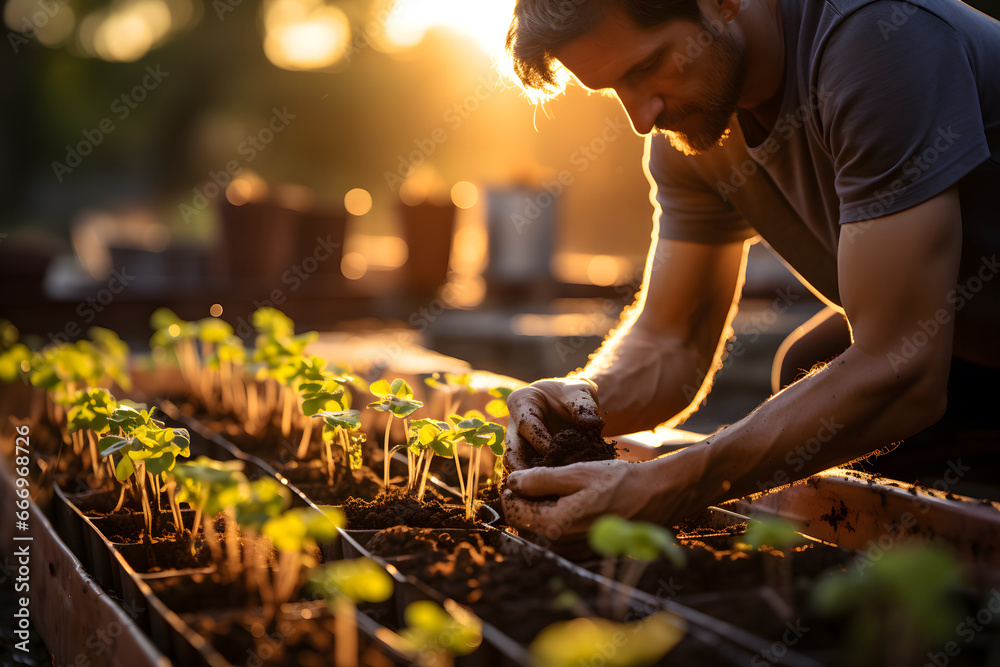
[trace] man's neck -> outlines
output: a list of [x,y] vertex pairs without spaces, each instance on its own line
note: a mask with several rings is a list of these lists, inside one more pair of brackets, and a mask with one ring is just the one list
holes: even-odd
[[781,106],[784,77],[786,68],[784,35],[779,0],[746,0],[736,19],[744,36],[747,52],[747,77],[743,95],[739,101],[740,108],[745,109],[768,131],[775,124]]

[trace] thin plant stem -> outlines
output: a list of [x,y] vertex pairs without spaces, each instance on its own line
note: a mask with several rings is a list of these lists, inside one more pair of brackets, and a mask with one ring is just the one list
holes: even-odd
[[335,667],[358,667],[358,654],[356,608],[353,602],[343,595],[337,595],[334,605],[335,623]]
[[384,441],[384,489],[387,493],[389,486],[389,442],[391,427],[393,416],[390,411],[386,427]]
[[428,454],[426,457],[426,463],[422,474],[417,497],[418,501],[423,502],[426,489],[426,483],[430,471],[430,467],[434,454],[434,450],[428,450]]
[[299,460],[304,459],[308,453],[309,446],[311,442],[311,437],[313,428],[312,423],[313,423],[311,418],[305,422],[302,436],[298,448],[296,456]]

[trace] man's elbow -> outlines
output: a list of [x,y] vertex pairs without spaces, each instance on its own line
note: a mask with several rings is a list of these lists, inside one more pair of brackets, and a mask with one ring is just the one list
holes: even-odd
[[906,372],[898,374],[894,379],[893,385],[895,389],[899,411],[907,417],[906,429],[912,433],[900,434],[904,437],[926,429],[939,421],[945,414],[948,403],[948,365],[940,369],[941,363],[926,362],[922,364],[916,364]]

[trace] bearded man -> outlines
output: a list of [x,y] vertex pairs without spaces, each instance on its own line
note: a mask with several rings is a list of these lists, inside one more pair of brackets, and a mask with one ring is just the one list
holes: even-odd
[[[954,0],[518,0],[506,45],[524,86],[554,94],[566,71],[587,89],[614,92],[638,134],[647,135],[644,163],[657,202],[654,235],[638,300],[583,370],[566,378],[539,381],[510,395],[504,504],[510,523],[555,537],[581,535],[598,516],[609,512],[668,525],[705,507],[856,460],[901,441],[896,450],[878,460],[885,470],[941,477],[951,457],[960,457],[960,470],[996,477],[1000,438],[990,413],[1000,392],[1000,262],[1000,208],[995,203],[1000,171],[1000,23]],[[609,436],[683,421],[709,390],[737,309],[749,243],[757,236],[762,237],[828,306],[784,346],[773,377],[776,393],[747,417],[679,451],[641,463],[620,460],[528,469],[534,451],[545,452],[554,432],[570,424],[594,426],[603,416]],[[824,360],[803,378],[794,374]]]

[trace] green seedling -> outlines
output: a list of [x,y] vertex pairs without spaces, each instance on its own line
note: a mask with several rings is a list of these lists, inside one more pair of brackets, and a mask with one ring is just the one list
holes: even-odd
[[360,602],[379,603],[390,598],[394,590],[393,580],[385,570],[369,558],[336,561],[312,572],[310,579],[312,589],[318,594],[325,597],[335,619],[335,667],[358,667],[357,627],[357,614],[356,605]]
[[215,398],[215,378],[211,370],[210,360],[214,358],[216,347],[232,338],[234,334],[232,327],[224,321],[214,317],[200,319],[196,324],[198,338],[201,343],[201,371],[198,388],[202,401],[209,410],[215,412],[219,408]]
[[[662,556],[669,560],[675,567],[683,568],[687,560],[683,550],[675,541],[673,534],[667,529],[651,523],[627,520],[617,515],[607,514],[597,519],[588,531],[588,542],[594,552],[605,557],[602,563],[602,574],[608,578],[619,580],[625,587],[633,588],[637,585],[648,565]],[[624,591],[618,602],[616,612],[624,613],[624,607],[627,601],[627,595]]]
[[[101,459],[98,453],[98,436],[110,430],[110,417],[117,408],[118,403],[108,390],[101,388],[81,389],[69,399],[67,415],[67,429],[73,442],[74,451],[80,454],[84,448],[84,440],[89,450],[91,464],[95,478],[99,483],[104,480],[100,463]],[[107,460],[111,478],[116,475],[110,459]]]
[[[115,467],[115,477],[121,482],[131,479],[141,502],[148,536],[153,536],[153,514],[146,485],[147,477],[159,508],[162,475],[173,468],[178,456],[189,456],[190,437],[186,429],[164,428],[163,423],[152,418],[150,412],[142,408],[121,403],[109,417],[109,431],[99,442],[101,457],[112,457],[116,454],[120,457]],[[128,486],[124,484],[115,512],[122,507]]]
[[407,651],[420,667],[453,667],[454,657],[468,655],[474,652],[482,643],[482,620],[450,599],[445,601],[444,607],[428,600],[417,601],[409,604],[404,611],[405,628],[400,631],[401,638],[409,645]]
[[351,470],[359,470],[363,464],[362,453],[366,435],[360,431],[360,412],[356,410],[345,410],[337,412],[320,412],[313,416],[324,419],[322,435],[324,446],[324,455],[326,459],[329,478],[332,484],[333,474],[333,458],[331,450],[331,443],[336,442],[344,451]]
[[413,391],[405,381],[397,378],[390,382],[383,379],[370,384],[369,391],[379,400],[369,403],[367,407],[383,412],[387,412],[389,416],[386,424],[384,442],[384,487],[388,492],[389,484],[390,451],[389,442],[393,417],[404,419],[404,431],[408,430],[406,426],[406,418],[415,411],[423,406],[422,402],[413,399]]
[[198,355],[196,341],[198,334],[197,324],[183,320],[168,308],[158,308],[150,317],[150,325],[154,331],[150,344],[154,357],[162,358],[172,352],[176,359],[184,382],[190,391],[196,394],[200,385],[199,377],[201,364]]
[[930,650],[943,644],[953,633],[962,616],[954,600],[961,582],[960,566],[951,553],[941,547],[927,544],[904,544],[896,547],[873,562],[859,557],[847,571],[833,570],[821,576],[812,592],[811,603],[823,614],[829,616],[849,616],[848,644],[852,665],[921,664]]
[[215,352],[205,359],[209,369],[218,373],[219,381],[221,409],[225,413],[233,413],[243,420],[248,419],[246,387],[243,381],[243,370],[247,355],[245,347],[239,337],[234,335],[230,335],[213,343]]
[[316,331],[294,336],[294,325],[288,317],[274,308],[262,307],[253,313],[252,322],[257,334],[253,360],[261,364],[258,371],[258,378],[265,380],[264,414],[271,415],[278,406],[280,389],[282,410],[281,428],[283,436],[288,437],[291,432],[292,410],[297,400],[294,383],[301,370],[302,359],[305,348],[319,337]]
[[274,575],[272,609],[292,600],[299,585],[302,567],[313,567],[318,564],[314,556],[319,550],[318,544],[332,541],[338,534],[338,529],[347,525],[343,513],[335,507],[325,506],[319,511],[311,507],[293,508],[265,522],[262,527],[262,535],[270,540],[278,554],[276,570],[272,570]]
[[[196,511],[189,541],[192,556],[196,554],[198,530],[201,529],[216,561],[222,563],[221,547],[213,523],[214,517],[228,510],[227,527],[234,519],[230,511],[249,493],[247,477],[242,472],[244,465],[242,461],[219,461],[201,455],[195,460],[178,464],[166,474],[168,499],[179,534],[184,534],[184,528],[178,502],[186,502]],[[229,557],[228,564],[232,567],[234,555],[238,563],[238,545],[234,535],[227,535],[226,544]]]
[[458,374],[447,373],[442,374],[435,372],[429,377],[424,379],[424,383],[429,387],[438,391],[445,395],[445,406],[443,414],[447,415],[456,412],[460,401],[458,395],[463,392],[470,395],[476,393],[471,384],[472,377],[470,373]]
[[426,489],[426,484],[430,471],[430,465],[434,455],[455,459],[464,494],[464,484],[461,479],[461,472],[455,450],[456,435],[447,422],[428,418],[411,421],[407,431],[407,450],[409,467],[408,490],[418,485],[417,499],[422,503]]
[[456,436],[472,448],[464,492],[466,512],[466,518],[471,521],[476,515],[478,508],[479,471],[483,447],[489,447],[496,457],[502,457],[504,448],[505,429],[498,424],[484,421],[482,414],[477,411],[468,411],[465,416],[451,415],[448,419]]
[[488,390],[489,395],[495,397],[489,401],[485,407],[487,414],[494,418],[501,418],[509,415],[509,411],[507,407],[507,399],[514,389],[507,387],[493,387]]
[[[777,593],[779,600],[784,604],[784,617],[790,620],[794,614],[792,559],[795,547],[806,542],[805,538],[797,532],[795,525],[779,517],[768,517],[751,521],[741,540],[735,544],[735,548],[745,551],[762,549],[768,553],[762,554],[765,579],[770,587]],[[772,550],[779,550],[783,553],[773,553]]]
[[28,347],[19,342],[20,334],[16,326],[6,319],[0,319],[0,382],[7,383],[12,383],[25,376],[31,369],[30,361],[31,353]]
[[88,331],[88,336],[91,341],[91,354],[95,355],[103,375],[111,379],[120,387],[126,391],[131,390],[131,380],[128,374],[128,359],[130,350],[127,344],[121,340],[117,333],[109,329],[98,327],[91,327]]
[[[630,623],[619,623],[600,618],[581,618],[554,623],[541,631],[529,647],[535,664],[550,667],[576,667],[580,665],[600,664],[610,667],[634,667],[655,663],[668,653],[683,639],[685,632],[683,620],[667,612],[659,612],[640,620]],[[609,646],[614,647],[614,651],[607,651]]]
[[[327,461],[328,474],[332,482],[333,462],[330,444],[335,438],[349,455],[351,451],[351,440],[348,433],[357,429],[360,425],[360,417],[357,421],[357,425],[350,425],[354,420],[348,412],[351,406],[351,395],[345,385],[353,379],[326,370],[326,361],[316,356],[301,359],[293,383],[297,389],[299,410],[306,417],[311,417],[321,414],[335,416],[326,422],[330,429],[324,429],[324,455]],[[306,418],[296,457],[301,460],[307,456],[313,429],[312,420]],[[337,427],[342,428],[341,432],[337,433]],[[343,422],[343,427],[337,426]]]

